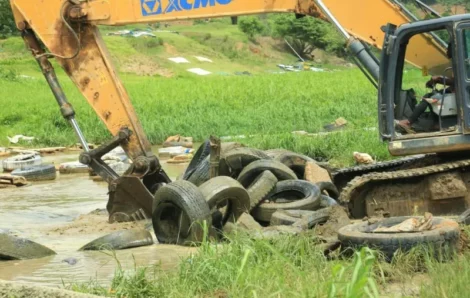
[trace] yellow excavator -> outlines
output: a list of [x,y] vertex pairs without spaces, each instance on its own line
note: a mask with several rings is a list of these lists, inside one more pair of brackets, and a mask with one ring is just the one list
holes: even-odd
[[[429,211],[439,214],[467,209],[470,159],[465,158],[470,145],[470,14],[419,21],[396,0],[125,0],[10,0],[16,24],[26,44],[39,65],[64,117],[71,125],[84,149],[79,159],[107,181],[109,185],[109,200],[107,206],[111,222],[119,219],[120,214],[130,215],[142,209],[150,217],[154,193],[163,185],[171,182],[151,148],[126,91],[117,74],[99,30],[99,25],[117,26],[122,25],[271,13],[291,13],[299,17],[313,17],[322,19],[333,24],[345,38],[347,46],[353,58],[378,90],[378,119],[381,139],[389,143],[390,154],[397,156],[414,156],[363,167],[342,169],[333,173],[335,182],[342,190],[340,200],[347,205],[352,216],[358,218],[381,211],[394,215],[407,215],[417,212]],[[419,68],[427,75],[444,75],[455,80],[455,91],[450,93],[433,85],[433,92],[441,97],[437,115],[438,129],[414,134],[403,134],[396,128],[396,120],[404,119],[416,105],[406,86],[406,63]],[[92,151],[88,148],[85,136],[75,118],[75,113],[60,85],[50,62],[51,57],[56,59],[114,137]],[[102,156],[117,146],[122,146],[133,162],[130,170],[120,177],[101,160]],[[381,49],[380,59],[371,53],[370,46]],[[450,43],[454,59],[450,60],[445,53]],[[442,40],[437,33],[447,31],[448,40]]]

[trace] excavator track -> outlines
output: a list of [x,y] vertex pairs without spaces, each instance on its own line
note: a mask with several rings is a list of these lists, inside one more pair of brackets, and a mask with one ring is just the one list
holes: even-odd
[[366,172],[381,170],[397,167],[406,164],[417,161],[423,160],[427,155],[416,155],[418,156],[407,157],[393,160],[366,165],[356,166],[347,168],[337,169],[332,172],[333,176],[348,174],[362,175]]
[[417,155],[415,156],[407,157],[393,160],[366,165],[356,166],[347,168],[337,169],[331,171],[331,175],[335,185],[336,185],[339,190],[343,189],[350,181],[356,177],[364,175],[369,173],[376,172],[385,172],[405,169],[408,168],[419,167],[430,164],[435,163],[435,155]]
[[375,187],[383,185],[392,181],[410,181],[414,179],[441,173],[460,171],[470,167],[470,159],[461,159],[423,167],[386,172],[374,172],[359,176],[353,179],[343,188],[339,198],[340,202],[348,207],[350,213],[353,218],[361,218],[365,216],[372,216],[375,214],[367,214],[364,204],[364,193],[371,190]]

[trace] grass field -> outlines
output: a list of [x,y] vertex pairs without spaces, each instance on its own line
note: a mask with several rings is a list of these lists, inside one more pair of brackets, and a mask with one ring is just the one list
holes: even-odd
[[[255,135],[244,142],[264,148],[281,147],[303,152],[318,158],[337,159],[345,163],[353,151],[366,151],[381,159],[387,158],[386,146],[379,141],[377,130],[363,130],[376,128],[376,97],[373,89],[357,70],[349,70],[326,73],[294,73],[247,76],[192,78],[175,79],[140,77],[124,74],[123,80],[130,94],[138,115],[151,142],[155,144],[162,142],[169,135],[179,134],[191,136],[200,141],[212,134],[221,136]],[[54,99],[44,79],[21,78],[17,81],[0,80],[0,96],[5,109],[0,109],[0,144],[6,145],[8,136],[19,134],[36,136],[40,144],[51,146],[72,144],[76,141],[72,130],[61,117]],[[77,119],[90,142],[102,142],[110,136],[95,114],[71,83],[63,79],[63,86],[77,113]],[[292,136],[291,131],[303,130],[314,133],[322,131],[324,125],[342,116],[349,121],[347,131],[314,138]]]
[[[389,159],[385,144],[380,143],[377,130],[376,91],[358,70],[336,65],[317,65],[334,71],[319,73],[310,72],[277,74],[268,73],[277,69],[276,64],[294,62],[292,55],[279,49],[274,40],[261,38],[254,44],[235,26],[231,26],[225,22],[215,22],[210,25],[174,26],[168,29],[175,30],[180,34],[164,32],[158,34],[158,39],[140,39],[106,36],[107,32],[123,28],[102,28],[106,43],[149,139],[154,144],[160,143],[169,135],[179,134],[193,136],[198,142],[213,134],[221,137],[243,135],[248,137],[240,140],[249,145],[266,149],[282,147],[304,153],[318,159],[329,160],[334,164],[343,165],[352,163],[352,151],[368,152],[379,160]],[[0,145],[9,145],[6,137],[20,134],[33,136],[38,139],[32,146],[46,146],[69,145],[76,143],[75,134],[61,117],[54,99],[37,66],[19,38],[11,38],[0,42],[0,95],[3,107],[0,111]],[[75,87],[57,66],[59,79],[77,113],[77,118],[89,142],[100,143],[111,136]],[[168,57],[183,56],[189,58],[195,55],[210,57],[215,63],[192,62],[191,67],[202,67],[215,73],[211,76],[201,77],[186,72],[188,66],[169,62]],[[302,130],[312,133],[321,132],[324,125],[332,122],[339,117],[343,117],[348,120],[347,129],[343,132],[317,137],[292,136],[292,131]],[[251,71],[253,76],[234,76],[234,71]]]

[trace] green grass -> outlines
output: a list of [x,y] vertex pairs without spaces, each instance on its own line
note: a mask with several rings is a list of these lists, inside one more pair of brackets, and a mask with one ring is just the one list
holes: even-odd
[[[168,135],[181,134],[191,136],[200,141],[212,134],[220,136],[257,135],[247,143],[266,148],[281,147],[307,153],[315,157],[339,160],[343,162],[349,160],[353,151],[366,151],[380,159],[387,158],[386,148],[379,140],[377,131],[363,129],[376,128],[376,92],[357,70],[323,73],[294,73],[223,77],[188,77],[173,79],[124,75],[123,80],[150,141],[155,144],[162,142]],[[51,93],[42,77],[36,79],[0,80],[0,97],[6,109],[0,109],[0,144],[7,145],[6,136],[20,134],[36,136],[41,145],[70,145],[76,141],[72,130],[61,117]],[[97,143],[107,140],[109,134],[72,83],[63,76],[59,76],[65,91],[76,110],[78,120],[88,140]],[[319,137],[293,137],[291,131],[304,130],[313,133],[322,131],[324,126],[339,117],[343,117],[348,120],[347,131]],[[269,135],[282,135],[274,139]]]
[[380,279],[375,270],[376,259],[373,252],[367,249],[357,253],[350,262],[339,261],[327,261],[318,247],[315,238],[286,236],[273,240],[255,240],[243,235],[235,235],[228,245],[215,245],[205,242],[196,254],[182,260],[180,265],[176,270],[164,271],[157,267],[138,268],[133,272],[124,272],[119,268],[109,286],[100,285],[93,281],[88,283],[65,285],[70,289],[81,292],[118,297],[314,297],[379,297],[375,294],[378,288],[375,279]]
[[271,240],[250,238],[243,233],[231,235],[228,243],[215,245],[205,241],[192,256],[182,258],[177,268],[164,270],[158,266],[140,267],[130,271],[124,271],[118,266],[115,276],[109,284],[98,284],[95,279],[84,283],[66,284],[65,287],[75,291],[113,297],[301,297],[342,297],[351,298],[376,297],[468,297],[468,279],[470,275],[470,260],[468,252],[459,255],[450,260],[443,262],[431,257],[431,253],[424,247],[417,247],[407,254],[399,253],[391,263],[384,262],[380,253],[366,248],[356,252],[350,257],[343,256],[337,252],[329,260],[324,256],[313,233],[297,236],[282,236]]
[[[338,71],[319,73],[266,74],[270,70],[276,70],[276,64],[295,60],[292,55],[275,48],[272,40],[264,41],[265,45],[251,43],[237,26],[230,26],[228,17],[205,25],[184,26],[178,25],[167,28],[181,33],[157,33],[159,39],[142,39],[105,36],[105,41],[125,85],[148,137],[153,144],[161,143],[167,136],[177,134],[192,136],[199,142],[211,135],[226,136],[254,136],[241,140],[248,145],[265,149],[283,147],[341,166],[353,163],[352,152],[356,151],[367,152],[380,161],[390,158],[385,145],[380,142],[377,130],[377,92],[358,70],[336,67]],[[36,63],[19,37],[0,41],[0,96],[4,105],[0,112],[0,145],[8,145],[7,136],[22,134],[38,137],[34,145],[43,146],[70,145],[76,142],[74,133],[61,117],[54,99]],[[70,101],[75,107],[78,120],[89,142],[100,143],[111,136],[61,69],[57,67],[58,76]],[[312,133],[321,132],[324,125],[332,122],[340,116],[349,120],[346,131],[323,136],[311,137],[294,136],[290,132],[302,130]],[[128,65],[137,69],[143,63],[174,73],[172,78],[157,76],[144,77],[133,74]],[[180,55],[192,60],[191,67],[200,67],[212,71],[214,75],[207,77],[199,77],[186,71],[187,65],[176,64],[166,59]],[[423,86],[422,79],[417,71],[407,71],[406,81],[418,86]],[[246,70],[253,72],[255,76],[222,76],[216,74],[222,72],[227,74]],[[202,55],[213,59],[214,63],[194,62],[193,55]],[[102,27],[103,34],[124,28],[114,27]],[[260,54],[252,53],[253,47],[261,50]],[[25,75],[33,78],[15,77],[19,75]],[[417,88],[418,95],[425,91]]]

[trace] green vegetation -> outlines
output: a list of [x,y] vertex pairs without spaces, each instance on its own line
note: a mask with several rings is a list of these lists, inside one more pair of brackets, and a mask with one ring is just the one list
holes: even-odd
[[125,274],[122,270],[118,270],[109,289],[95,283],[67,285],[70,290],[119,297],[267,297],[271,295],[278,297],[378,297],[376,281],[381,278],[375,270],[376,258],[372,251],[365,249],[355,254],[353,262],[327,261],[318,247],[315,239],[307,237],[282,237],[272,241],[251,239],[238,234],[228,245],[219,246],[205,242],[193,256],[183,259],[177,271],[164,272],[157,267],[139,268],[135,273]]
[[12,12],[9,0],[0,0],[0,39],[2,39],[10,36],[16,34],[17,31]]
[[[255,45],[227,19],[192,26],[172,26],[181,34],[167,33],[158,34],[158,38],[140,39],[105,35],[117,28],[103,27],[105,40],[145,131],[152,144],[161,143],[167,136],[177,134],[193,136],[199,142],[212,134],[220,136],[247,136],[239,140],[248,145],[265,149],[281,147],[303,153],[321,160],[328,160],[335,165],[342,166],[354,163],[352,156],[353,151],[367,152],[380,161],[390,158],[385,144],[379,140],[377,128],[376,91],[357,69],[321,64],[316,65],[333,71],[318,73],[310,72],[270,74],[266,71],[276,71],[276,64],[293,58],[291,54],[276,50],[273,44]],[[20,134],[38,137],[35,146],[73,145],[76,141],[73,131],[60,114],[56,103],[36,63],[25,48],[20,38],[10,38],[0,43],[0,97],[5,108],[0,109],[0,145],[9,145],[6,137]],[[59,79],[77,113],[77,118],[89,142],[100,143],[111,137],[96,115],[61,69],[57,67]],[[194,55],[210,57],[215,63],[205,63],[192,59],[190,67],[200,67],[216,73],[223,72],[227,75],[199,77],[186,71],[187,65],[175,64],[166,58],[180,55],[190,58]],[[292,131],[322,132],[324,125],[332,122],[341,116],[348,120],[347,129],[327,135],[305,136],[293,135]],[[409,70],[405,76],[411,87],[424,86],[419,72]],[[255,75],[249,76],[236,76],[227,74],[246,70]],[[259,55],[251,50],[256,47],[260,50]],[[419,95],[425,91],[417,89]],[[148,69],[148,73],[140,73]]]
[[[254,136],[242,141],[259,147],[282,147],[306,153],[314,157],[325,159],[335,159],[344,163],[351,162],[352,151],[366,151],[380,159],[388,158],[385,146],[378,139],[378,131],[371,130],[377,126],[375,90],[357,70],[345,70],[336,72],[320,73],[294,73],[246,76],[192,78],[188,77],[175,79],[140,77],[133,75],[124,75],[123,80],[150,141],[155,144],[160,143],[169,135],[180,134],[192,136],[200,142],[211,134],[221,136]],[[39,76],[35,78],[0,79],[0,96],[4,105],[10,108],[0,110],[0,143],[7,145],[6,137],[18,134],[31,135],[38,138],[38,144],[53,146],[74,144],[76,140],[72,130],[59,113],[56,103],[44,79]],[[67,80],[62,80],[62,85],[77,113],[77,119],[90,142],[101,143],[110,136],[90,107],[78,92],[75,86]],[[332,122],[341,116],[349,121],[347,130],[326,136],[309,137],[293,136],[290,132],[302,130],[313,133],[322,131],[324,125]],[[330,86],[343,86],[334,89]]]
[[239,27],[241,31],[248,35],[250,38],[254,38],[255,35],[258,35],[263,32],[264,28],[265,29],[263,25],[259,19],[259,17],[255,17],[251,16],[250,17],[246,17],[241,19],[238,24]]
[[112,297],[301,297],[342,297],[351,298],[374,297],[468,297],[468,279],[470,275],[470,261],[468,253],[463,253],[446,263],[436,261],[424,247],[418,247],[407,254],[398,252],[395,259],[390,263],[386,263],[378,252],[365,248],[354,253],[349,259],[336,253],[328,260],[323,254],[317,239],[313,235],[293,236],[283,236],[270,240],[250,238],[243,234],[231,235],[229,242],[218,246],[205,241],[192,256],[182,258],[179,266],[173,270],[164,270],[158,266],[141,267],[127,273],[119,266],[114,278],[109,285],[98,284],[94,279],[87,283],[63,285],[67,288],[79,292],[89,293]]

